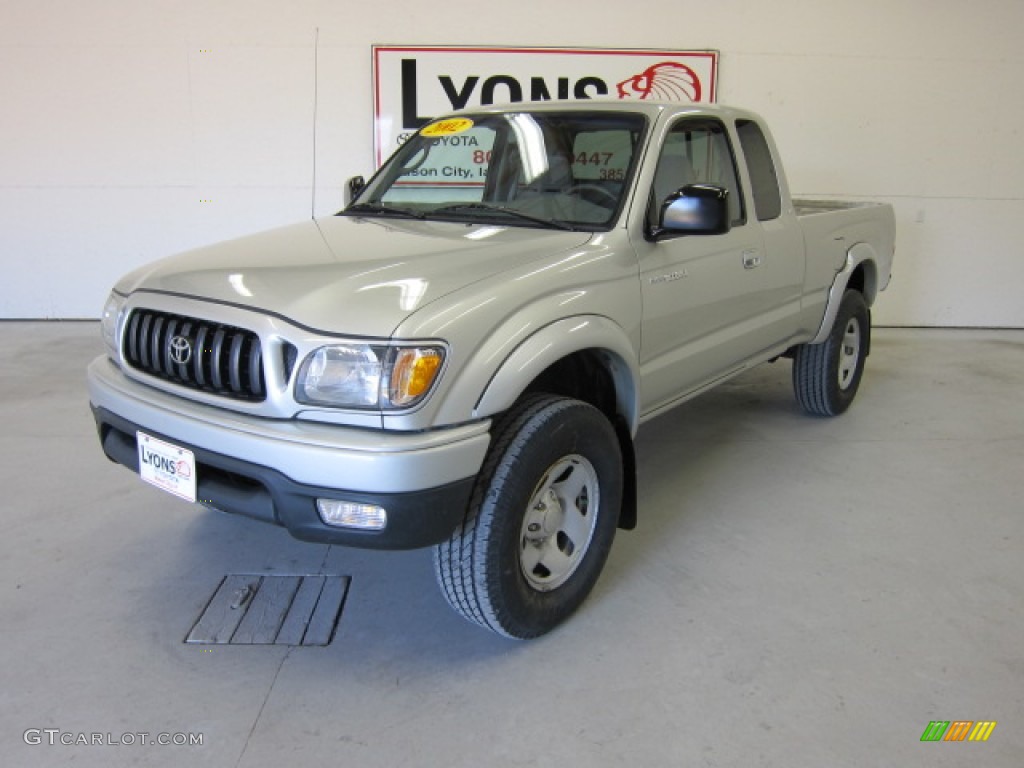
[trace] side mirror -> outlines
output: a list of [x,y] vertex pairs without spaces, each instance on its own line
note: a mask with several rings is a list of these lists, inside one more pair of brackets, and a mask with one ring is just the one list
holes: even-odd
[[667,198],[661,207],[656,237],[674,233],[684,233],[694,235],[711,235],[728,233],[730,226],[730,221],[728,201],[728,190],[719,186],[703,184],[689,184]]
[[366,185],[365,180],[363,176],[353,176],[346,181],[344,188],[344,205],[347,207],[358,195]]

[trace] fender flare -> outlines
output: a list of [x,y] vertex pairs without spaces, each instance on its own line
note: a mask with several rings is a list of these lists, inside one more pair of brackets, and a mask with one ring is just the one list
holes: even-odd
[[625,332],[621,327],[606,317],[598,315],[582,315],[555,321],[539,329],[516,346],[501,363],[491,377],[474,407],[472,415],[476,418],[485,418],[509,408],[530,383],[549,367],[567,356],[587,350],[595,351],[602,355],[615,386],[617,408],[629,428],[631,435],[635,436],[639,419],[639,375],[636,364],[636,353]]
[[864,296],[869,308],[874,302],[879,290],[876,265],[877,261],[875,252],[871,245],[864,241],[853,246],[848,250],[844,266],[837,274],[829,291],[825,314],[816,334],[808,343],[813,344],[823,343],[829,336],[838,313],[839,307],[853,273],[859,266],[864,265]]

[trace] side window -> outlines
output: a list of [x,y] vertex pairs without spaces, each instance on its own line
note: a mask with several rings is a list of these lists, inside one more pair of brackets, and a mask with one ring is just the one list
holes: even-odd
[[732,225],[737,226],[744,222],[744,207],[733,154],[724,126],[716,121],[684,119],[672,127],[664,142],[658,162],[652,192],[651,219],[652,225],[665,198],[687,184],[702,183],[715,185],[727,189]]
[[766,138],[757,123],[747,120],[737,121],[736,127],[750,174],[755,207],[758,219],[764,221],[777,218],[781,213],[781,197],[776,170]]

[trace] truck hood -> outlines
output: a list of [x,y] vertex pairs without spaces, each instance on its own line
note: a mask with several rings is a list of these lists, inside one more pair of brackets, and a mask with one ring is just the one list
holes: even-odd
[[311,329],[335,333],[387,337],[411,313],[449,293],[534,259],[544,259],[585,244],[593,233],[552,231],[527,228],[335,216],[296,224],[195,250],[159,261],[125,277],[117,286],[120,292],[151,291],[171,293],[268,311]]

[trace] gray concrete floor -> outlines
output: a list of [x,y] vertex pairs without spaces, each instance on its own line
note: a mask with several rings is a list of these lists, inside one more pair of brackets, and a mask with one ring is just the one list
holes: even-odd
[[[101,457],[88,410],[83,367],[102,348],[95,323],[4,323],[0,325],[0,511],[0,765],[5,766],[415,766],[815,766],[1021,766],[1024,746],[1024,333],[880,330],[857,403],[839,420],[802,417],[790,396],[788,362],[763,367],[645,426],[639,435],[640,528],[620,534],[597,590],[571,622],[541,640],[516,644],[479,631],[450,612],[434,586],[429,552],[369,553],[300,543],[272,526],[202,511],[150,487]],[[229,572],[349,574],[353,579],[337,638],[324,648],[193,646],[181,642],[220,580]],[[993,720],[999,723],[987,743],[920,743],[931,720]],[[115,742],[137,733],[202,734],[202,746],[131,744],[61,745],[94,733]],[[55,744],[26,744],[27,729],[57,729]]]

